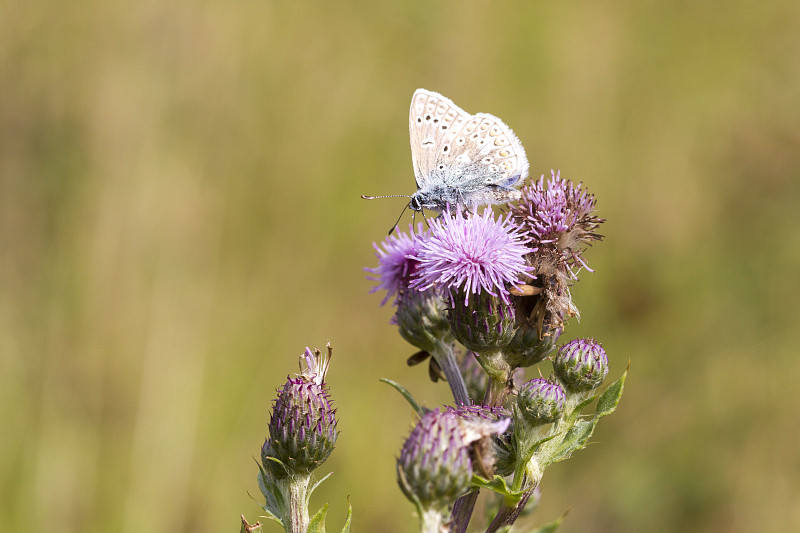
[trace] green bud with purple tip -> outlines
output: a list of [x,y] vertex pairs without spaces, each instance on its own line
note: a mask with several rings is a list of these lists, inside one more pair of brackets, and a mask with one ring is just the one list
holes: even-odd
[[595,389],[600,386],[607,374],[609,369],[608,359],[605,351],[600,343],[593,339],[575,339],[562,346],[554,360],[554,371],[569,392],[585,392]]

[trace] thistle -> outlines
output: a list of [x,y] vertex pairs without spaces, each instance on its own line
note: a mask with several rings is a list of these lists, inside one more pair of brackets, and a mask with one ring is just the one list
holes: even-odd
[[525,262],[525,256],[535,250],[526,244],[529,240],[511,220],[509,215],[497,219],[489,207],[480,215],[463,213],[459,206],[454,215],[444,215],[432,222],[429,234],[422,238],[413,258],[419,262],[417,274],[410,285],[422,291],[436,287],[446,293],[450,301],[449,321],[454,337],[467,348],[478,354],[478,361],[487,373],[491,381],[490,404],[500,406],[507,391],[506,386],[513,370],[502,355],[502,351],[512,340],[516,327],[510,289],[531,277],[527,274],[532,270]]
[[452,345],[454,341],[446,310],[447,302],[440,287],[417,287],[420,264],[417,255],[425,235],[420,224],[415,234],[411,226],[408,233],[398,232],[387,237],[380,245],[374,244],[379,262],[378,267],[365,269],[373,275],[367,278],[379,283],[370,291],[387,290],[382,305],[393,296],[396,309],[393,321],[404,339],[422,351],[422,359],[427,354],[433,356],[429,372],[433,379],[444,373],[457,404],[468,404],[470,400],[458,369]]
[[593,390],[603,382],[608,372],[608,358],[601,344],[593,339],[575,339],[562,346],[554,361],[554,370],[569,392],[579,393]]
[[527,256],[537,278],[538,294],[531,296],[535,301],[529,319],[538,329],[541,334],[546,321],[550,328],[563,329],[564,321],[572,316],[579,316],[579,311],[572,301],[570,287],[578,278],[577,273],[582,268],[592,272],[582,255],[585,247],[604,238],[595,231],[604,220],[593,214],[596,202],[594,196],[588,193],[581,184],[576,185],[560,177],[560,172],[553,171],[549,180],[545,181],[543,176],[536,182],[522,189],[522,198],[509,209],[513,219],[526,233],[537,248],[536,253]]
[[536,378],[525,383],[519,390],[517,398],[517,408],[528,424],[535,426],[556,421],[564,414],[565,404],[565,392],[562,386],[555,382],[542,378]]
[[421,531],[438,533],[444,522],[449,508],[455,500],[469,490],[473,474],[476,468],[474,446],[494,435],[503,432],[509,424],[509,419],[492,420],[493,416],[475,409],[446,409],[429,411],[420,418],[405,443],[397,462],[398,483],[403,492],[417,507],[421,521]]
[[[264,461],[264,465],[274,472],[276,477],[309,474],[327,459],[333,450],[338,434],[336,428],[337,422],[327,388],[324,382],[324,370],[321,374],[302,375],[295,378],[289,377],[274,402],[269,424],[269,438],[264,447],[269,449],[269,458],[277,459],[280,463],[270,460]],[[306,348],[305,357],[313,359],[316,355]]]
[[261,466],[259,485],[266,500],[264,507],[268,517],[280,522],[288,532],[305,532],[309,525],[308,501],[311,472],[326,460],[333,450],[338,436],[336,418],[325,380],[332,353],[329,343],[324,355],[317,348],[313,352],[307,347],[301,358],[301,372],[295,377],[289,377],[274,402],[268,426],[269,437],[261,448]]

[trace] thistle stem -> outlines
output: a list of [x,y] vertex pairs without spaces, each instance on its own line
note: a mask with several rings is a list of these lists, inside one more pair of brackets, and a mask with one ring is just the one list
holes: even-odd
[[284,523],[287,533],[306,533],[309,526],[308,499],[308,487],[311,476],[290,476],[288,483],[289,508],[284,519]]
[[509,392],[508,384],[512,374],[512,369],[505,359],[502,352],[497,351],[492,353],[478,354],[477,360],[487,374],[489,381],[484,399],[483,404],[492,407],[497,407],[502,406],[505,399]]
[[432,355],[442,370],[449,385],[455,401],[457,405],[470,405],[470,399],[461,373],[457,365],[452,344],[439,341]]
[[450,527],[450,533],[466,533],[469,522],[479,495],[479,490],[475,489],[458,499],[455,503],[451,512]]
[[420,533],[441,533],[444,525],[444,518],[441,511],[434,509],[430,509],[423,511],[420,517],[421,522],[420,525]]
[[536,487],[534,486],[524,494],[522,498],[517,505],[512,507],[504,505],[502,505],[494,519],[487,529],[485,533],[494,533],[504,526],[513,524],[519,516],[522,510],[528,502]]

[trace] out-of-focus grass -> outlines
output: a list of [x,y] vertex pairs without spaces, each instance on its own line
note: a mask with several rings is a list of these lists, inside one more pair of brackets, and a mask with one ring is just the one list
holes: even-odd
[[392,310],[379,308],[360,269],[375,262],[370,243],[381,239],[403,205],[400,200],[360,201],[358,195],[413,192],[406,123],[409,98],[417,86],[443,92],[470,112],[490,111],[507,121],[527,146],[534,176],[556,167],[597,194],[607,240],[587,253],[596,274],[585,274],[573,293],[585,319],[567,333],[599,337],[611,354],[613,377],[631,360],[631,374],[620,410],[600,425],[593,446],[547,472],[538,520],[545,521],[572,507],[562,531],[786,531],[800,529],[800,461],[796,407],[800,403],[798,305],[800,158],[800,5],[793,1],[676,3],[535,3],[375,2],[346,5],[275,2],[31,2],[3,7],[0,20],[0,531],[234,531],[240,514],[257,517],[255,465],[272,397],[305,346],[332,341],[336,353],[329,379],[341,419],[339,447],[322,471],[335,471],[311,501],[314,507],[330,501],[330,528],[342,523],[348,494],[353,504],[355,531],[412,531],[416,520],[394,481],[394,460],[413,418],[400,396],[376,381],[385,375],[401,381],[429,405],[447,401],[447,390],[428,383],[424,370],[404,367],[411,350],[387,323]]

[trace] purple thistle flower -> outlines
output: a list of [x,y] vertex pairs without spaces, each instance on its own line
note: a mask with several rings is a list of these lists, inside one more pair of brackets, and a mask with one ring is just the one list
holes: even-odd
[[543,175],[537,182],[523,188],[521,199],[509,208],[513,219],[531,238],[538,250],[527,259],[534,268],[536,287],[542,291],[521,303],[530,325],[535,326],[540,339],[544,339],[548,332],[563,329],[565,320],[571,316],[579,316],[578,308],[573,304],[569,287],[578,279],[575,269],[585,268],[591,270],[581,255],[585,246],[603,237],[595,231],[604,220],[592,214],[595,207],[595,198],[584,189],[582,184],[574,185],[571,181],[562,179],[560,173],[553,171],[546,183]]
[[530,240],[512,220],[510,215],[496,219],[490,207],[484,210],[483,215],[462,213],[459,206],[454,216],[443,215],[432,222],[429,234],[419,240],[417,250],[409,256],[418,262],[416,274],[410,286],[422,291],[437,287],[464,292],[466,306],[470,295],[484,291],[509,303],[509,293],[505,285],[521,284],[520,276],[533,270],[525,262],[524,256],[535,250],[524,245]]
[[[407,289],[410,281],[418,266],[418,261],[413,257],[418,248],[419,238],[413,231],[413,227],[409,224],[409,233],[398,231],[386,237],[380,245],[373,243],[378,259],[378,267],[364,269],[371,274],[366,277],[370,280],[378,282],[377,286],[373,287],[369,292],[373,293],[382,290],[386,290],[386,294],[380,305],[384,305],[389,299]],[[419,232],[422,233],[422,224],[418,224]]]
[[594,232],[604,220],[592,215],[596,205],[595,197],[583,188],[582,182],[576,185],[560,177],[560,172],[551,171],[551,178],[545,183],[543,174],[538,181],[522,189],[522,199],[510,208],[515,220],[528,231],[540,248],[554,252],[561,256],[559,267],[567,270],[571,278],[577,279],[571,268],[577,266],[592,271],[582,257],[582,246],[594,240],[601,240],[603,236]]

